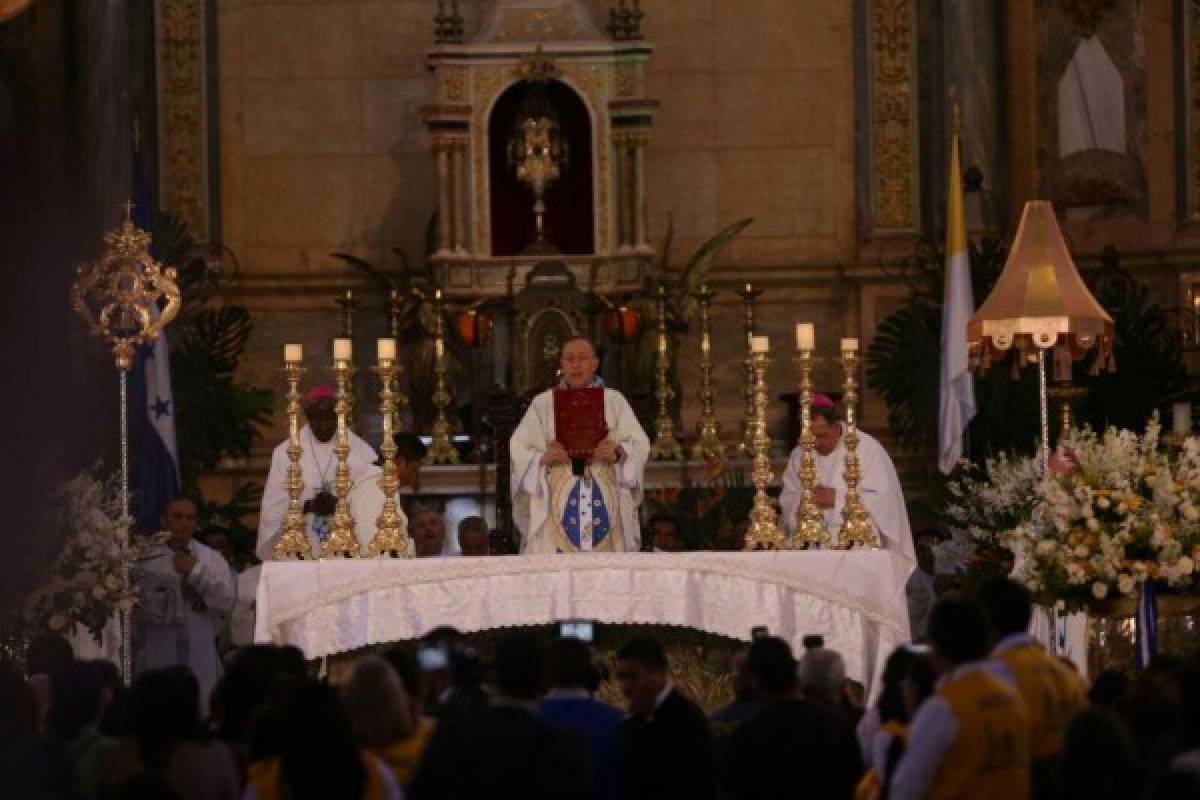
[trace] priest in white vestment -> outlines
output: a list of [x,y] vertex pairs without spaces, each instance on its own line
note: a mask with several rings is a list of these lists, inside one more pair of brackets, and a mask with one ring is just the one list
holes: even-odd
[[[361,553],[365,553],[377,532],[377,522],[384,506],[385,496],[380,484],[382,472],[370,475],[354,486],[350,495],[351,509]],[[397,483],[396,504],[402,532],[408,533],[408,520],[402,504],[401,490],[410,489],[417,484],[420,466],[426,455],[427,448],[416,434],[406,431],[393,434],[396,451],[393,461],[395,468]]]
[[221,661],[217,643],[217,629],[213,612],[229,612],[235,607],[236,591],[228,564],[218,552],[193,538],[196,526],[196,508],[190,499],[178,497],[168,503],[163,516],[164,542],[156,546],[136,567],[134,575],[141,597],[134,614],[135,672],[141,672],[178,665],[187,665],[198,680],[202,710],[207,712],[209,699],[221,672]]
[[[649,441],[627,401],[618,391],[604,388],[604,415],[608,432],[578,476],[573,472],[571,460],[561,443],[556,441],[553,389],[537,395],[510,440],[513,515],[521,536],[521,553],[546,553],[592,551],[637,551],[641,543],[638,509],[642,499],[644,467],[649,453]],[[596,374],[599,364],[593,344],[585,338],[573,338],[563,345],[560,365],[562,376],[560,388],[604,387]]]
[[[901,586],[906,581],[915,563],[914,547],[904,498],[895,468],[887,452],[875,438],[859,429],[857,451],[861,476],[858,486],[859,497],[871,520],[882,547],[900,554],[904,560],[904,574],[899,577]],[[845,444],[843,435],[844,426],[831,399],[825,395],[817,394],[810,409],[815,445],[816,484],[814,488],[814,499],[821,510],[823,521],[832,541],[836,546],[843,519],[846,485],[844,477]],[[784,525],[789,534],[795,530],[797,513],[801,501],[802,485],[799,472],[803,449],[798,445],[793,449],[783,476],[780,503]]]
[[[337,467],[337,461],[334,449],[337,422],[335,410],[335,390],[328,386],[315,386],[305,395],[304,406],[306,422],[299,434],[302,451],[300,462],[304,484],[300,499],[303,504],[308,534],[314,557],[319,556],[321,544],[329,535],[336,503],[333,493]],[[285,439],[274,451],[261,505],[256,552],[259,559],[265,561],[274,559],[274,546],[279,536],[288,505],[287,473],[290,462],[287,453],[288,443]],[[352,486],[378,472],[377,456],[373,448],[353,432],[348,432],[350,448],[348,463]]]

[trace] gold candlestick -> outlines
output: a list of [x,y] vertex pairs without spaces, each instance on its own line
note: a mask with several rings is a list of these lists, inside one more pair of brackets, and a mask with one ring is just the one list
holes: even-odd
[[300,427],[301,394],[299,388],[300,381],[305,370],[299,361],[285,360],[284,370],[288,386],[287,399],[287,411],[289,423],[289,435],[287,452],[289,463],[286,475],[286,487],[288,495],[288,508],[281,527],[281,535],[274,547],[274,554],[277,559],[296,558],[306,560],[314,557],[307,533],[301,498],[304,486],[303,473],[300,462],[303,451],[299,435]]
[[702,413],[698,428],[698,439],[692,449],[693,457],[699,459],[720,459],[724,457],[725,449],[720,439],[719,428],[714,409],[714,396],[712,384],[711,330],[710,303],[716,293],[704,283],[696,294],[699,301],[701,329],[701,362],[700,360]]
[[766,493],[773,476],[769,456],[770,441],[766,431],[766,413],[767,393],[766,372],[769,360],[765,345],[767,337],[753,337],[762,343],[762,349],[756,353],[752,342],[751,355],[754,377],[755,426],[752,480],[755,487],[755,495],[744,546],[744,550],[778,550],[785,546],[785,538],[778,524],[778,514],[773,503]]
[[755,422],[754,365],[751,350],[751,340],[754,335],[755,299],[761,292],[755,291],[751,283],[746,283],[738,292],[744,303],[744,323],[745,347],[743,401],[744,399],[744,412],[742,428],[742,438],[738,445],[738,454],[745,458],[752,458],[754,454],[754,444],[757,427]]
[[435,390],[432,399],[438,411],[432,429],[432,441],[425,461],[429,464],[459,464],[459,457],[450,437],[451,432],[446,410],[452,400],[446,386],[446,374],[443,303],[441,288],[435,290],[435,359],[434,363],[435,377]]
[[334,485],[336,504],[329,537],[321,549],[321,558],[341,557],[357,558],[360,550],[355,530],[355,523],[351,512],[349,498],[351,483],[348,459],[350,449],[347,419],[349,408],[348,384],[351,371],[349,353],[345,353],[345,357],[335,357],[334,368],[337,392],[335,410],[337,418],[334,452],[336,459],[336,473]]
[[[382,511],[376,521],[377,530],[368,547],[367,554],[373,557],[388,555],[393,557],[410,558],[414,555],[412,542],[407,533],[406,520],[399,514],[396,499],[398,484],[394,460],[396,452],[392,422],[395,411],[395,379],[399,369],[394,358],[380,357],[376,368],[381,380],[381,413],[383,422],[382,443],[380,449],[382,460],[382,473],[379,483],[385,497]],[[396,342],[393,338],[390,344],[394,352]]]
[[666,288],[660,284],[657,289],[657,300],[656,307],[658,330],[657,336],[656,387],[656,396],[658,400],[658,414],[655,422],[656,438],[652,445],[649,456],[651,460],[679,460],[683,458],[683,449],[674,434],[669,405],[674,393],[670,385],[669,374],[668,340],[666,322]]
[[801,428],[801,459],[799,467],[799,476],[802,488],[801,503],[797,510],[791,547],[801,549],[816,545],[827,549],[832,542],[825,526],[822,513],[815,500],[813,489],[816,483],[815,448],[815,437],[812,431],[812,374],[814,357],[811,349],[801,349],[797,356],[801,378],[800,385]]
[[[403,297],[399,289],[391,289],[389,296],[389,336],[398,343],[401,339],[401,322],[403,306]],[[408,409],[408,398],[402,389],[397,384],[394,390],[394,408],[392,416],[393,429],[398,430],[403,427],[402,420]]]
[[869,515],[862,504],[857,489],[861,474],[857,452],[858,438],[855,407],[857,400],[857,373],[858,363],[857,340],[843,340],[842,361],[845,373],[844,402],[846,413],[844,436],[845,446],[844,479],[846,486],[842,525],[838,537],[838,546],[842,549],[850,549],[857,545],[879,547],[878,539]]

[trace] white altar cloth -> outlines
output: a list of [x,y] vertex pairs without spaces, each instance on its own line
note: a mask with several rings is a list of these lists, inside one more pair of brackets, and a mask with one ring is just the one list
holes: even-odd
[[592,553],[464,558],[326,560],[264,563],[257,598],[256,641],[296,645],[311,659],[375,644],[415,638],[438,626],[451,625],[462,631],[547,624],[564,619],[590,619],[602,623],[682,626],[747,641],[754,626],[761,625],[790,642],[798,657],[805,634],[823,634],[826,646],[843,654],[848,675],[871,687],[891,649],[910,639],[903,571],[888,550],[789,552]]

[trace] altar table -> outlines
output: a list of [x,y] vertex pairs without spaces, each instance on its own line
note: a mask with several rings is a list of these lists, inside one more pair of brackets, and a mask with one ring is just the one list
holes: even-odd
[[823,634],[826,646],[843,654],[848,676],[863,682],[870,690],[889,652],[910,638],[905,591],[908,563],[884,550],[835,551],[724,552],[577,554],[409,559],[353,559],[264,563],[257,596],[256,642],[296,645],[311,659],[381,643],[417,638],[437,626],[450,625],[466,633],[502,627],[544,625],[563,619],[588,619],[602,623],[682,626],[748,642],[753,627],[761,625],[790,642],[798,657],[805,634]]

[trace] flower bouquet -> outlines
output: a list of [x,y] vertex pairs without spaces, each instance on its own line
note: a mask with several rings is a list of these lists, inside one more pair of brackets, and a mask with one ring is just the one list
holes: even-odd
[[82,625],[98,638],[109,619],[118,610],[131,611],[136,601],[136,589],[129,576],[141,550],[129,542],[127,524],[122,518],[119,491],[114,478],[102,481],[86,470],[60,488],[52,520],[54,529],[64,544],[51,561],[44,581],[24,599],[23,619],[30,630],[46,630],[67,635],[77,625]]
[[982,476],[966,473],[950,483],[951,503],[947,510],[956,539],[969,541],[981,553],[1009,552],[1013,562],[1011,576],[1028,587],[1039,603],[1070,611],[1102,605],[1113,597],[1134,596],[1143,582],[1152,581],[1157,589],[1178,593],[1196,593],[1195,559],[1200,557],[1200,440],[1190,438],[1174,453],[1160,448],[1158,419],[1152,416],[1144,434],[1110,428],[1100,435],[1087,428],[1071,431],[1045,475],[1037,458],[1003,458],[987,462]]

